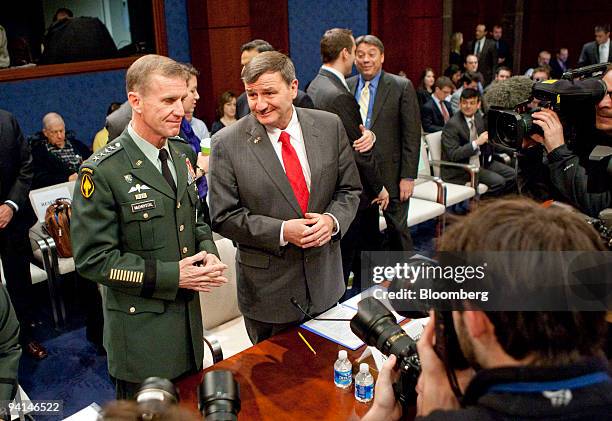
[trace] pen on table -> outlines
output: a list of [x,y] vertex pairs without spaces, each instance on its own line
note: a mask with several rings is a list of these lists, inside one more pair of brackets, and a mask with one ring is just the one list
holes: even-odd
[[307,346],[315,355],[317,354],[315,350],[313,348],[301,333],[301,332],[298,331],[298,334],[303,341]]

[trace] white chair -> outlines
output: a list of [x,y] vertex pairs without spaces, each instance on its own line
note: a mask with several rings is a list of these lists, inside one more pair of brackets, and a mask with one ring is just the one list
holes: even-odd
[[[479,168],[469,164],[463,164],[446,161],[442,161],[441,157],[442,153],[441,139],[442,131],[426,134],[424,138],[430,157],[429,163],[433,169],[433,174],[440,178],[440,170],[441,166],[445,166],[461,168],[468,173],[470,180],[465,186],[457,184],[445,182],[447,189],[447,206],[451,206],[456,203],[466,199],[459,199],[467,194],[466,186],[472,189],[474,194],[471,197],[479,198],[479,195],[484,193],[489,189],[486,185],[478,182]],[[456,200],[458,201],[450,203]]]
[[225,273],[228,283],[213,289],[210,293],[199,293],[204,329],[204,340],[208,346],[210,352],[205,352],[204,367],[209,366],[223,359],[239,353],[252,345],[248,336],[242,315],[238,307],[237,294],[237,283],[235,257],[236,249],[231,240],[216,235],[215,243],[219,252],[221,261],[229,266]]
[[35,260],[41,263],[46,273],[48,280],[49,292],[54,322],[56,327],[60,327],[66,320],[66,315],[65,308],[62,296],[58,291],[59,287],[59,280],[62,275],[76,271],[73,258],[62,258],[58,256],[56,246],[54,240],[46,231],[44,227],[44,222],[45,212],[48,206],[54,201],[59,198],[72,198],[75,182],[71,181],[30,191],[29,195],[31,203],[37,217],[38,221],[30,230],[29,234]]

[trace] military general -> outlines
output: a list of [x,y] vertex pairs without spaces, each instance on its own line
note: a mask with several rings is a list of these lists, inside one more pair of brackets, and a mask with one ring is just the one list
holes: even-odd
[[219,261],[210,228],[203,222],[193,166],[197,158],[191,147],[177,136],[184,113],[181,101],[187,96],[187,74],[182,66],[169,58],[148,54],[134,62],[127,71],[126,80],[128,100],[132,110],[132,121],[121,135],[81,165],[73,203],[72,236],[75,261],[78,272],[83,276],[102,285],[104,301],[104,345],[107,351],[109,372],[116,386],[117,398],[132,398],[140,382],[151,375],[174,379],[201,369],[203,358],[202,321],[198,292],[205,292],[226,282],[223,273],[227,267]]

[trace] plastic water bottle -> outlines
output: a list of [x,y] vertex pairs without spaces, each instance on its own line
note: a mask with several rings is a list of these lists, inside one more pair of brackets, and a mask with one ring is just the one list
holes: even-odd
[[346,389],[350,387],[352,383],[352,363],[347,359],[347,350],[340,350],[338,353],[338,358],[334,365],[334,382],[337,387],[341,388]]
[[359,372],[355,378],[355,397],[357,401],[364,402],[368,402],[373,399],[374,391],[374,380],[372,376],[369,371],[369,365],[366,363],[361,363]]

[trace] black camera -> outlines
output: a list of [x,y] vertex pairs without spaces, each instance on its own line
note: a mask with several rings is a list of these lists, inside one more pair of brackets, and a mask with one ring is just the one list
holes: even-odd
[[[492,107],[487,112],[489,137],[493,142],[509,149],[516,150],[520,148],[524,138],[536,133],[543,135],[542,129],[533,122],[532,114],[544,108],[550,108],[558,114],[564,128],[570,123],[576,123],[587,113],[593,114],[594,107],[607,93],[607,85],[600,79],[592,78],[581,80],[549,80],[535,83],[532,89],[531,98],[527,103],[519,104],[514,111]],[[538,108],[528,109],[528,104],[533,98],[539,100]]]
[[392,354],[396,356],[398,366],[401,372],[399,381],[394,387],[396,398],[405,409],[416,402],[416,394],[415,389],[420,372],[420,366],[415,341],[398,325],[394,316],[381,302],[373,297],[368,297],[358,302],[358,311],[351,321],[350,326],[353,333],[370,346],[374,346],[387,356]]

